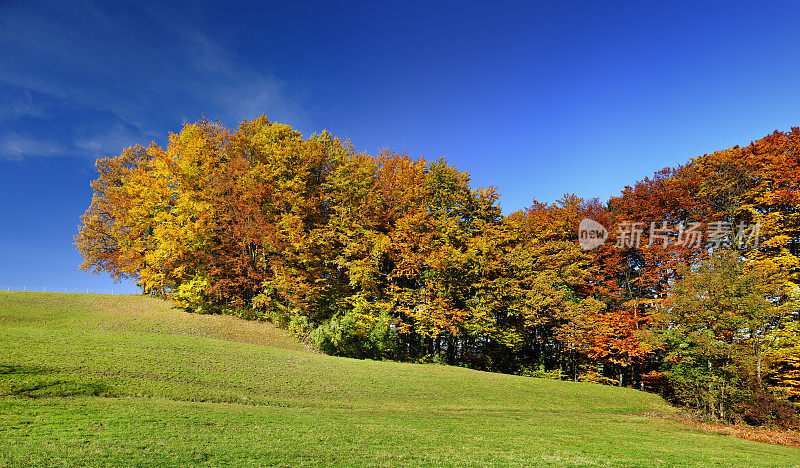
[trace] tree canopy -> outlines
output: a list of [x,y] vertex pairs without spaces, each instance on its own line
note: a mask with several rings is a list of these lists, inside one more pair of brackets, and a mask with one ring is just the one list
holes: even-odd
[[[119,156],[98,160],[93,201],[81,221],[75,243],[84,260],[81,268],[136,280],[145,293],[167,297],[184,309],[202,313],[223,313],[276,322],[328,354],[365,358],[447,363],[494,371],[609,383],[661,391],[665,396],[722,418],[746,417],[758,423],[774,420],[782,397],[800,398],[800,343],[794,292],[800,279],[800,129],[774,133],[746,147],[735,147],[692,159],[685,165],[665,169],[627,188],[606,204],[568,194],[551,204],[533,201],[529,207],[503,217],[495,188],[472,188],[469,175],[442,159],[431,161],[386,150],[375,156],[356,151],[351,144],[325,132],[305,138],[289,126],[262,117],[242,122],[235,131],[209,120],[186,125],[162,148],[157,145],[128,147]],[[597,248],[585,251],[579,243],[578,228],[582,219],[590,219],[607,228],[611,238]]]

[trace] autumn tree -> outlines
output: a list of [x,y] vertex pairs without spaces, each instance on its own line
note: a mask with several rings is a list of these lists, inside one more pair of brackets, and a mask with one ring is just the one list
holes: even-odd
[[791,314],[792,302],[783,301],[783,286],[777,271],[766,271],[743,258],[734,249],[715,253],[695,268],[687,268],[682,278],[676,283],[664,317],[667,323],[663,335],[668,351],[665,356],[666,370],[678,400],[723,419],[730,416],[731,408],[743,403],[753,393],[763,389],[762,377],[764,357],[775,343],[774,333]]
[[[93,199],[74,238],[86,270],[134,279],[146,293],[164,296],[189,311],[272,320],[327,353],[347,356],[451,363],[487,370],[639,386],[657,379],[668,396],[723,418],[735,413],[760,422],[771,397],[768,386],[796,398],[800,355],[796,328],[785,320],[792,311],[800,269],[800,158],[800,130],[777,132],[747,146],[721,150],[660,171],[628,187],[606,204],[569,194],[553,203],[532,202],[528,208],[503,217],[495,188],[473,188],[469,175],[443,159],[432,161],[386,150],[375,156],[356,151],[350,143],[325,132],[305,137],[294,128],[261,117],[244,121],[234,131],[207,120],[184,125],[163,148],[155,144],[126,148],[119,156],[98,160]],[[585,217],[603,225],[611,235],[605,244],[586,251],[578,243],[577,228]],[[719,231],[686,243],[686,229]],[[747,395],[767,406],[745,405]]]
[[75,237],[75,244],[84,261],[79,268],[97,273],[107,273],[117,280],[123,277],[139,280],[144,261],[144,251],[131,248],[134,241],[133,236],[144,234],[132,230],[132,226],[124,224],[127,212],[136,205],[136,198],[126,189],[134,174],[143,170],[147,167],[150,157],[146,149],[140,146],[134,146],[124,150],[119,156],[102,158],[95,163],[99,177],[90,184],[94,192],[90,207],[82,217],[78,233]]

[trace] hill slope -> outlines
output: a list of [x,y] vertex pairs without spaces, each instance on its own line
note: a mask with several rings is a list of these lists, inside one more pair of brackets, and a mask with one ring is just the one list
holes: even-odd
[[212,464],[347,465],[439,464],[474,465],[705,465],[776,466],[800,465],[800,450],[693,431],[675,421],[645,417],[645,412],[672,412],[659,397],[633,390],[487,373],[452,367],[353,360],[322,355],[305,350],[285,332],[265,323],[248,322],[231,317],[191,315],[171,308],[168,303],[148,297],[0,292],[0,465]]

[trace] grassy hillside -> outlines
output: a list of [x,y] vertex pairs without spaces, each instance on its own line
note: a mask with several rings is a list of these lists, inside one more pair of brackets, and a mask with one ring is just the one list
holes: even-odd
[[0,292],[0,465],[208,464],[213,465],[422,465],[611,465],[615,466],[690,465],[783,466],[800,465],[800,450],[694,431],[674,421],[644,416],[648,412],[668,413],[672,410],[657,396],[631,390],[479,372],[454,367],[351,360],[320,355],[304,349],[286,333],[267,324],[243,321],[232,317],[191,315],[171,308],[168,303],[147,297]]

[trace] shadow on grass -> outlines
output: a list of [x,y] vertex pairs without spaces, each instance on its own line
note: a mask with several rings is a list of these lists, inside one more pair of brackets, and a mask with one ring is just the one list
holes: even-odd
[[13,396],[27,398],[92,396],[112,396],[109,388],[105,384],[78,379],[65,379],[62,370],[52,369],[40,366],[29,366],[0,364],[0,396]]
[[21,375],[42,374],[53,371],[40,366],[32,366],[12,365],[0,364],[0,379],[7,375]]

